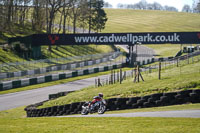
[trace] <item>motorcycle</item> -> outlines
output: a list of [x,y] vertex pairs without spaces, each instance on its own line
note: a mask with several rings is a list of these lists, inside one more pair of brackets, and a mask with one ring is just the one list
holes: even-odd
[[104,100],[100,100],[102,101],[99,101],[90,106],[88,106],[92,103],[91,102],[87,102],[83,104],[81,114],[83,115],[87,115],[89,113],[93,113],[97,112],[99,114],[104,114],[104,113],[106,110],[106,101]]

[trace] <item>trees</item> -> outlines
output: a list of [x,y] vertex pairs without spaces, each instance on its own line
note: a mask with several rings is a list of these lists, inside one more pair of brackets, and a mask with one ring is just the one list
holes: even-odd
[[63,6],[61,15],[60,24],[62,23],[62,17],[63,19],[63,26],[62,24],[63,28],[63,34],[67,33],[66,32],[66,25],[67,17],[69,22],[70,20],[70,9],[72,1],[73,0],[64,0],[63,2]]
[[183,6],[182,11],[183,12],[188,12],[188,13],[192,11],[189,5],[187,5],[187,4]]
[[200,13],[200,0],[193,0],[192,11],[194,13]]
[[45,28],[45,23],[46,25],[45,21],[45,17],[44,16],[46,15],[45,8],[46,2],[42,0],[33,0],[33,5],[32,20],[32,29],[35,30],[39,31]]
[[140,2],[133,4],[127,4],[129,5],[121,4],[119,3],[117,7],[120,8],[136,9],[137,10],[161,10],[172,11],[179,12],[177,11],[179,10],[174,7],[168,6],[164,6],[164,7],[160,4],[157,2],[151,3],[147,3],[147,1],[145,0],[141,0]]
[[47,0],[48,3],[48,7],[45,8],[48,8],[48,18],[49,18],[47,23],[48,23],[47,33],[52,33],[52,27],[54,23],[55,16],[56,14],[62,6],[62,4],[61,6],[62,0]]
[[104,4],[103,0],[97,0],[93,1],[94,3],[92,5],[93,11],[92,9],[91,22],[91,29],[92,29],[97,32],[98,32],[105,28],[105,24],[107,20],[107,17],[105,11],[103,10]]
[[104,4],[104,8],[112,8],[113,7],[110,3],[106,2]]
[[200,13],[200,4],[200,0],[199,1],[199,2],[198,2],[196,7],[197,13]]
[[[23,27],[28,23],[32,23],[32,29],[37,32],[39,32],[46,29],[46,33],[53,33],[55,28],[59,27],[59,30],[55,32],[60,34],[61,28],[64,35],[67,29],[66,26],[68,23],[68,27],[73,27],[73,31],[75,34],[77,26],[83,29],[89,28],[96,31],[101,31],[105,26],[106,20],[107,22],[106,14],[103,8],[104,4],[104,0],[0,0],[0,31],[11,31],[14,24],[17,24]],[[55,22],[55,18],[58,18]]]
[[163,9],[162,5],[157,2],[154,2],[152,5],[153,9],[156,10],[163,10]]

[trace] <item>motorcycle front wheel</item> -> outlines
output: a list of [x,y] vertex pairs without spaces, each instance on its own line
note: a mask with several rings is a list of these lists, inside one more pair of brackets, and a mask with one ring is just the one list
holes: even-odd
[[106,106],[105,105],[101,105],[98,110],[98,114],[104,114],[104,113],[106,110]]

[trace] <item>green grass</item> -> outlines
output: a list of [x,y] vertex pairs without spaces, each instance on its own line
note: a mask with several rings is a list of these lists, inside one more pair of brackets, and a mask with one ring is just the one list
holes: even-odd
[[[163,133],[167,132],[182,133],[193,133],[200,132],[200,118],[147,118],[143,117],[127,118],[57,118],[53,117],[39,118],[25,118],[26,114],[25,115],[24,106],[19,108],[4,111],[0,111],[0,132],[5,133],[9,132],[12,133],[20,132],[21,133],[25,133],[29,132],[33,133],[37,132],[41,133],[46,132],[67,132],[74,133],[78,132],[82,133],[95,132],[105,132],[111,133],[138,132],[151,133],[159,132]],[[200,109],[200,104],[188,104],[184,105],[180,105],[161,107],[152,108],[118,111],[106,112],[106,114],[113,113],[124,113],[139,112],[160,111],[177,110]]]
[[46,107],[58,105],[68,104],[74,102],[87,101],[91,100],[91,98],[100,92],[104,93],[105,100],[106,99],[116,97],[128,97],[141,96],[162,92],[168,92],[184,90],[191,89],[199,89],[200,87],[200,75],[199,70],[200,62],[187,65],[183,63],[181,67],[173,67],[171,66],[165,69],[163,68],[161,76],[163,78],[160,80],[158,80],[158,71],[154,71],[154,72],[149,74],[143,73],[143,76],[145,80],[145,82],[135,83],[133,83],[133,79],[129,79],[123,82],[123,84],[119,84],[119,83],[112,85],[105,86],[97,88],[91,87],[78,91],[71,93],[64,97],[45,103],[42,107]]
[[146,47],[152,48],[155,52],[156,56],[155,56],[156,58],[165,57],[169,57],[173,56],[172,57],[176,56],[176,55],[181,49],[179,44],[164,44],[160,45],[146,45]]
[[174,133],[195,133],[200,132],[200,119],[184,118],[25,118],[23,119],[1,119],[0,124],[0,132],[5,133],[9,132],[10,133],[17,133],[15,132],[24,133],[28,133],[26,132],[33,133],[42,133],[46,132],[55,133],[89,133],[87,132],[94,133],[98,132],[113,133],[126,133],[130,132],[141,133],[152,133],[159,132],[163,133],[167,132]]
[[114,114],[123,113],[127,113],[142,112],[151,112],[164,111],[168,111],[183,110],[200,110],[200,104],[198,103],[196,104],[191,104],[175,105],[171,106],[157,107],[148,108],[132,109],[125,110],[115,111],[111,111],[105,113],[107,114]]
[[[156,55],[155,57],[159,58],[162,57],[169,57],[173,56],[172,57],[176,56],[176,55],[179,51],[183,49],[183,47],[184,47],[188,46],[186,45],[181,46],[180,44],[158,44],[154,45],[144,45],[147,47],[151,48],[155,51]],[[194,43],[193,46],[196,46]]]
[[7,51],[7,52],[1,49],[3,48],[0,48],[0,49],[0,63],[5,62],[7,63],[12,62],[19,62],[23,61],[23,58],[19,58],[19,56],[18,56],[12,52],[11,51]]
[[[84,46],[59,46],[58,48],[54,47],[56,46],[52,47],[52,52],[48,52],[50,51],[46,49],[49,47],[45,46],[42,46],[42,50],[43,58],[47,59],[48,58],[65,58],[73,56],[80,56],[96,54],[113,52],[114,51],[114,47],[113,46],[103,45],[98,46],[92,45],[88,45]],[[35,64],[33,63],[28,63],[25,65],[18,65],[2,67],[1,66],[2,63],[19,62],[24,62],[29,61],[24,59],[17,54],[14,53],[9,50],[10,51],[4,51],[1,47],[0,50],[0,72],[14,72],[19,71],[36,69],[60,64],[65,64],[70,62],[79,61],[77,60],[71,60],[59,61],[55,60],[49,63],[50,62],[43,63],[39,62]],[[83,60],[87,60],[89,59],[83,58]],[[34,59],[28,59],[32,61]]]
[[121,9],[106,9],[108,20],[106,24],[106,28],[102,31],[105,32],[114,32],[112,33],[118,32],[116,33],[125,32],[172,32],[191,31],[200,31],[200,15],[198,14],[186,13],[182,13],[163,11],[157,11],[141,10]]

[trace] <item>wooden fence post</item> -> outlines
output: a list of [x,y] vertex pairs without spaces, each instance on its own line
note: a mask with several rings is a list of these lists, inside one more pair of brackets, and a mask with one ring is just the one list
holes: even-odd
[[117,81],[118,83],[120,78],[119,77],[119,71],[117,71]]
[[177,57],[177,67],[179,67],[179,59]]
[[116,83],[115,80],[115,76],[116,78],[115,73],[115,69],[114,71],[114,84]]
[[161,78],[161,62],[159,62],[159,81]]
[[120,69],[120,85],[122,82],[122,69]]
[[95,87],[99,87],[97,85],[97,79],[95,79]]

